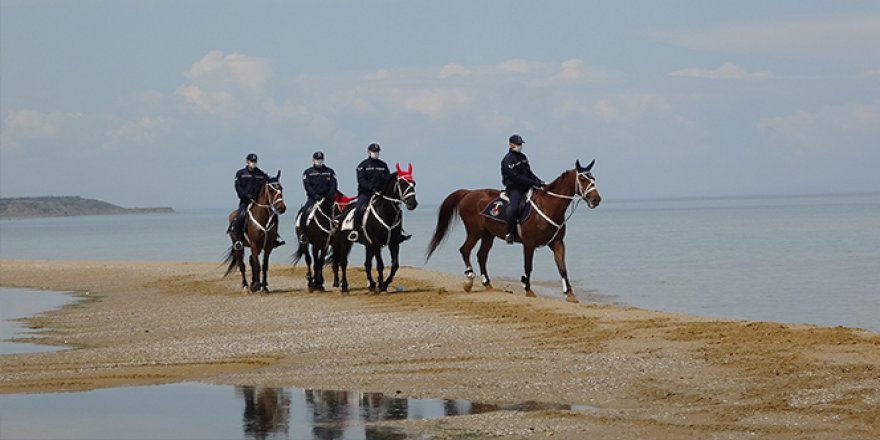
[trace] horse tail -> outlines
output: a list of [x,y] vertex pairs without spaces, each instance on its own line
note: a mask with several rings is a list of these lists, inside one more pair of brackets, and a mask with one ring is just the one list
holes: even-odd
[[461,201],[471,190],[461,189],[450,194],[442,203],[438,211],[438,216],[437,223],[434,234],[431,240],[426,253],[426,263],[433,253],[445,239],[449,231]]
[[227,250],[223,260],[221,264],[229,264],[224,274],[224,277],[228,276],[238,265],[238,257],[236,253],[231,245]]
[[307,254],[308,250],[308,243],[300,243],[297,249],[292,256],[292,264],[295,266],[300,260],[303,256]]

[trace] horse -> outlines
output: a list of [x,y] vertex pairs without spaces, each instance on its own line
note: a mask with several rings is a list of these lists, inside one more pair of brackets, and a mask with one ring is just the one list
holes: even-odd
[[[315,290],[324,291],[324,285],[323,268],[327,259],[333,234],[338,228],[338,220],[345,206],[353,199],[337,194],[327,196],[317,201],[310,212],[303,212],[302,215],[310,216],[307,221],[305,234],[306,242],[300,244],[293,257],[294,266],[304,255],[306,260],[308,289],[310,293]],[[297,236],[301,235],[299,218],[295,220]],[[309,245],[312,251],[310,256]]]
[[[281,173],[280,169],[275,177],[271,177],[265,182],[261,186],[257,196],[247,207],[245,227],[244,232],[245,240],[251,251],[250,260],[252,279],[250,286],[250,291],[255,292],[260,289],[268,294],[267,277],[269,262],[269,258],[278,234],[278,217],[286,211],[286,206],[283,200],[283,190],[280,180]],[[241,273],[242,279],[242,288],[248,288],[245,271],[244,256],[245,249],[236,249],[231,246],[224,261],[228,265],[224,277],[229,275],[237,265]],[[237,211],[233,211],[228,218],[230,222],[235,218]],[[263,261],[261,266],[259,257],[262,252]],[[236,242],[236,237],[231,237],[231,241]]]
[[[527,296],[534,297],[529,278],[533,268],[533,257],[536,247],[549,246],[552,251],[559,274],[562,279],[563,291],[568,302],[578,302],[567,276],[565,256],[566,211],[573,200],[584,200],[591,209],[596,208],[601,200],[591,172],[595,159],[586,167],[582,167],[578,159],[575,164],[575,168],[564,172],[542,190],[531,191],[525,198],[537,215],[530,215],[519,226],[521,232],[516,240],[522,244],[524,259],[524,273],[521,280]],[[473,190],[461,189],[448,195],[439,208],[436,228],[426,253],[426,262],[446,237],[457,211],[465,226],[466,238],[459,250],[465,265],[465,277],[464,290],[470,292],[475,276],[470,260],[470,254],[477,241],[481,242],[477,255],[483,285],[488,291],[493,288],[486,269],[487,258],[496,237],[504,240],[507,225],[501,221],[492,220],[481,214],[482,210],[499,197],[501,191],[490,189]]]
[[[366,247],[366,257],[364,265],[370,292],[384,292],[392,282],[399,267],[399,246],[401,242],[402,218],[401,202],[411,211],[417,207],[416,192],[416,183],[412,177],[412,164],[408,164],[408,171],[404,171],[395,163],[396,172],[391,174],[385,182],[380,193],[373,195],[364,211],[364,219],[356,241]],[[343,294],[348,292],[347,270],[348,256],[353,245],[348,239],[348,232],[340,229],[335,232],[331,241],[333,256],[332,265],[334,276],[333,287],[339,287]],[[387,279],[383,278],[384,264],[380,250],[386,246],[388,247],[391,258],[391,268]],[[378,280],[378,286],[372,275],[372,261],[375,257]],[[355,207],[351,206],[346,211],[344,217]],[[341,280],[339,276],[340,268],[342,273]]]

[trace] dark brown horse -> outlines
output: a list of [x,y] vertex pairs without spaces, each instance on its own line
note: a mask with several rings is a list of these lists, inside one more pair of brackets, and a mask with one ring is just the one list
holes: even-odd
[[[364,218],[357,243],[364,244],[366,255],[364,267],[370,292],[386,292],[399,267],[399,250],[402,239],[402,204],[410,211],[416,208],[418,204],[416,197],[416,183],[413,179],[411,163],[405,172],[396,164],[396,172],[390,175],[384,184],[381,193],[373,195],[364,211]],[[337,230],[331,241],[333,259],[334,287],[338,286],[343,294],[348,292],[347,270],[349,254],[353,245],[348,239],[349,231]],[[388,247],[391,260],[391,267],[388,277],[384,278],[384,263],[381,251],[384,246]],[[372,261],[376,259],[377,281],[372,277]],[[350,206],[343,215],[347,215],[355,206]],[[339,273],[341,269],[341,279]]]
[[[548,245],[552,251],[562,282],[567,302],[577,302],[568,279],[565,258],[566,211],[573,200],[583,199],[591,209],[599,205],[601,198],[595,186],[595,180],[590,171],[596,160],[583,168],[577,160],[576,167],[563,173],[543,189],[534,191],[527,201],[534,211],[520,226],[520,234],[524,257],[524,274],[521,279],[527,296],[535,296],[530,284],[530,276],[533,266],[533,255],[536,248]],[[506,225],[502,222],[486,218],[480,212],[500,195],[500,191],[491,189],[473,190],[462,189],[451,193],[439,207],[436,229],[428,248],[426,261],[445,239],[457,210],[466,228],[466,240],[459,250],[464,260],[466,280],[464,290],[470,291],[475,277],[470,260],[470,253],[477,242],[482,241],[477,255],[483,285],[488,289],[493,289],[486,268],[487,258],[496,237],[503,239],[506,234]]]
[[[244,231],[245,243],[251,250],[250,261],[252,276],[250,291],[255,292],[260,289],[264,292],[268,292],[267,283],[267,276],[269,264],[269,258],[278,234],[279,216],[287,210],[283,200],[283,189],[280,183],[281,170],[276,175],[263,183],[256,198],[247,208]],[[245,250],[231,247],[224,261],[229,264],[224,276],[228,276],[237,265],[241,273],[243,288],[247,288],[244,259]],[[235,218],[237,211],[233,211],[228,218],[230,223]],[[263,258],[262,266],[259,257],[262,252]],[[231,237],[234,244],[236,237]]]
[[[315,290],[324,291],[324,281],[323,270],[330,247],[332,237],[339,226],[339,218],[343,210],[349,202],[356,198],[349,198],[337,193],[332,196],[325,197],[317,201],[310,212],[303,212],[302,215],[308,216],[305,234],[306,242],[300,244],[293,256],[294,266],[304,256],[306,261],[308,289],[310,293]],[[295,221],[297,237],[303,232],[299,230],[300,221],[298,217]],[[308,250],[311,246],[311,254]]]

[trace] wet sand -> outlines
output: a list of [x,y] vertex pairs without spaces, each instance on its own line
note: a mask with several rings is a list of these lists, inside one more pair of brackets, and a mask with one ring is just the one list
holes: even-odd
[[[571,304],[557,299],[524,297],[516,285],[496,285],[499,291],[463,293],[460,276],[403,267],[396,282],[405,292],[373,296],[361,288],[344,297],[337,292],[307,293],[303,268],[274,267],[270,274],[271,294],[242,294],[235,277],[223,279],[218,264],[199,263],[1,260],[0,285],[77,292],[84,301],[29,320],[29,324],[44,330],[28,342],[71,345],[73,350],[0,356],[0,393],[37,393],[188,381],[235,385],[284,386],[378,392],[405,397],[468,399],[476,402],[512,404],[530,401],[591,406],[593,411],[505,411],[435,420],[387,422],[435,438],[672,438],[821,438],[880,439],[880,334],[860,330],[706,318],[594,304]],[[362,269],[349,270],[352,286],[365,286]]]

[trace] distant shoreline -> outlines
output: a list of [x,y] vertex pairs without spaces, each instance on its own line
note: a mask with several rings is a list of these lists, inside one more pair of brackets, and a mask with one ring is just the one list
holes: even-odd
[[23,218],[56,217],[98,215],[142,214],[163,213],[172,213],[176,212],[170,207],[146,207],[126,208],[99,200],[82,198],[78,196],[47,196],[41,197],[0,198],[0,218]]

